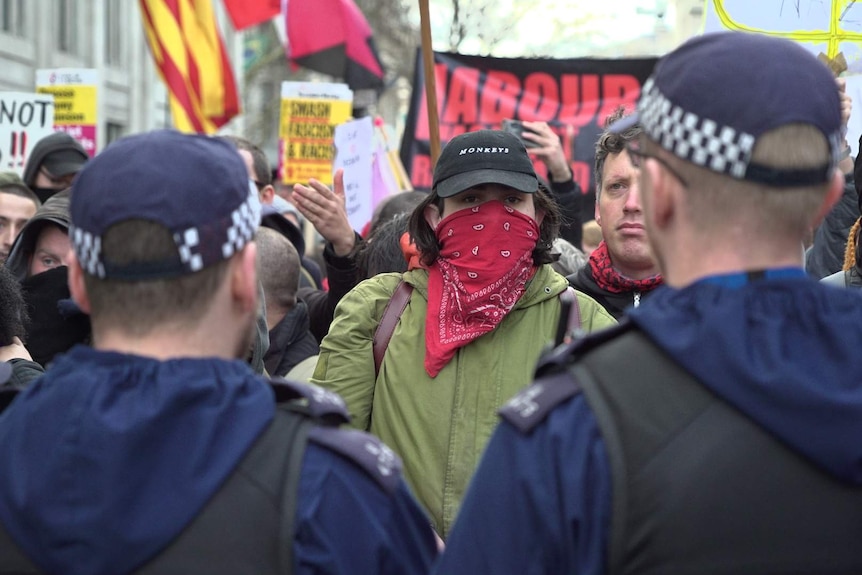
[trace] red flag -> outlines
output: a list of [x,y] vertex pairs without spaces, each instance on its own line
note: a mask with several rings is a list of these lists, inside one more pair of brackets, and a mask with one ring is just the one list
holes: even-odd
[[341,78],[353,89],[382,89],[384,71],[372,39],[372,31],[363,14],[352,0],[288,0],[287,5],[286,25],[290,59],[294,64]]
[[147,40],[157,68],[168,89],[173,122],[177,129],[187,132],[212,133],[239,113],[239,101],[232,71],[223,42],[219,34],[210,0],[140,0]]
[[241,30],[245,28],[259,24],[279,15],[281,11],[281,0],[224,0],[224,4],[235,30]]

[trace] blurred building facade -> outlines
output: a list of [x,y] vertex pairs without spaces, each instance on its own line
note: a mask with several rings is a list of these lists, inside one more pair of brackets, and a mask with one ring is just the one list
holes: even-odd
[[[123,135],[170,126],[171,122],[165,87],[157,73],[145,39],[142,19],[138,2],[123,0],[0,0],[0,87],[0,91],[35,92],[36,69],[85,68],[99,70],[97,150]],[[240,35],[234,33],[229,25],[221,25],[225,42],[235,68],[241,58]],[[226,22],[220,3],[214,3],[221,24]],[[231,128],[238,129],[240,120],[232,122]]]
[[651,4],[645,2],[643,8],[638,9],[638,13],[644,17],[652,19],[653,28],[650,33],[615,45],[612,50],[612,56],[618,57],[661,56],[671,51],[690,38],[702,32],[704,19],[704,0],[656,0]]

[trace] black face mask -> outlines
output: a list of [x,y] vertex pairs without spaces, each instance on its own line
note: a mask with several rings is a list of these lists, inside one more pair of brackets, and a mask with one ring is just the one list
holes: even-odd
[[49,188],[41,187],[29,187],[36,195],[43,204],[47,199],[48,199],[62,190],[62,189]]
[[90,326],[89,317],[78,309],[71,301],[68,286],[68,266],[60,266],[27,278],[21,282],[23,295],[30,315],[30,320],[27,330],[26,344],[34,361],[44,366],[48,365],[56,354],[67,351],[75,344],[88,342],[90,335]]

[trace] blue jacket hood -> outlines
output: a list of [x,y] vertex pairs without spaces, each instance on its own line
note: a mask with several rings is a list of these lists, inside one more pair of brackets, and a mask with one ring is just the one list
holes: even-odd
[[862,298],[858,291],[833,288],[806,278],[800,269],[781,277],[747,282],[743,274],[709,278],[682,289],[662,288],[640,307],[630,311],[631,320],[682,366],[713,391],[799,453],[837,478],[856,484],[862,483],[862,354]]
[[181,532],[220,487],[274,415],[274,397],[268,385],[241,362],[212,359],[178,359],[165,362],[78,347],[56,360],[51,370],[18,397],[0,419],[0,520],[24,552],[45,571],[71,574],[131,572],[157,554]]

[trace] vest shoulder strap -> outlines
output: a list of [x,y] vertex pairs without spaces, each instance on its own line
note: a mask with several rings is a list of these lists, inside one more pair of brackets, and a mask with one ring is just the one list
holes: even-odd
[[[631,324],[625,321],[615,326],[577,338],[568,338],[551,351],[540,358],[536,372],[534,383],[517,394],[504,405],[498,412],[501,417],[523,433],[528,433],[545,420],[554,409],[582,391],[579,384],[568,370],[569,364],[579,359],[591,350],[625,334],[631,329]],[[568,313],[563,309],[569,319],[576,313]]]
[[344,401],[338,394],[313,384],[296,382],[279,377],[271,377],[269,381],[270,386],[274,393],[276,402],[281,409],[303,414],[325,425],[338,425],[349,422],[350,418],[348,410]]
[[[609,459],[613,485],[613,498],[610,537],[608,544],[608,573],[618,573],[625,558],[626,528],[629,511],[628,494],[628,479],[630,474],[659,450],[668,436],[692,419],[714,400],[714,396],[672,360],[667,354],[648,339],[645,334],[626,322],[628,328],[617,337],[584,353],[580,361],[570,365],[569,372],[581,387],[599,426]],[[647,405],[651,420],[649,425],[639,426],[639,418],[633,417],[631,421],[621,421],[620,413],[636,414]]]
[[354,463],[379,485],[387,494],[394,494],[399,485],[402,467],[401,459],[396,455],[394,451],[373,435],[353,429],[318,426],[309,431],[309,440],[338,454]]

